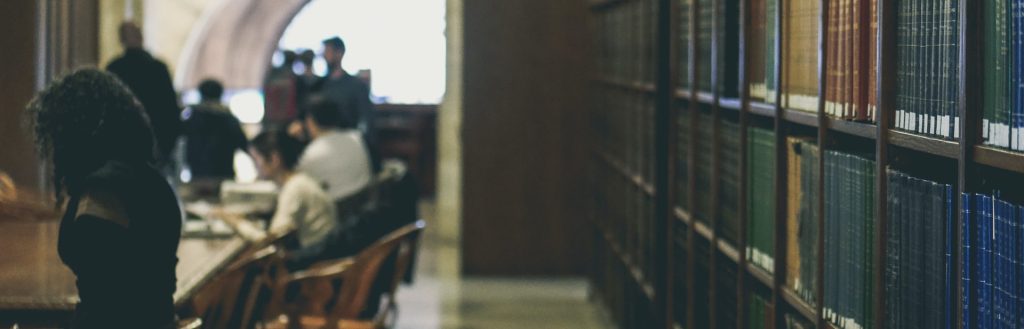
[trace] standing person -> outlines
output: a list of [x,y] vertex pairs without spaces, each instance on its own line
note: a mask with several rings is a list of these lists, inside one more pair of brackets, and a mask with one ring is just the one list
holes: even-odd
[[221,101],[223,93],[223,87],[217,80],[207,79],[200,83],[198,88],[201,98],[201,102],[188,108],[183,114],[186,162],[193,177],[201,179],[205,178],[214,179],[231,179],[235,177],[234,164],[234,154],[236,150],[246,151],[248,143],[239,121]]
[[295,52],[290,50],[284,50],[283,55],[284,59],[282,64],[269,72],[263,86],[264,98],[266,113],[264,117],[264,126],[269,129],[274,129],[283,127],[298,117],[298,104],[297,100],[298,86],[299,81],[293,69],[297,56]]
[[373,168],[379,168],[379,162],[373,147],[375,143],[375,130],[373,126],[374,108],[370,100],[369,88],[363,81],[343,70],[342,63],[346,50],[345,42],[339,37],[333,37],[323,41],[323,57],[328,66],[328,72],[319,91],[336,104],[340,108],[353,109],[356,115],[357,129],[362,132],[364,139],[369,146]]
[[28,106],[28,115],[33,121],[36,145],[42,158],[53,169],[50,177],[58,205],[64,212],[57,243],[59,257],[74,273],[80,301],[76,307],[70,328],[166,328],[173,325],[175,316],[173,298],[176,287],[177,252],[182,219],[176,196],[171,187],[154,165],[154,138],[146,114],[130,91],[113,75],[94,69],[82,69],[55,81],[37,95]]
[[131,22],[126,22],[121,25],[119,30],[120,40],[124,48],[124,54],[110,63],[106,69],[118,77],[132,92],[142,104],[149,118],[156,139],[158,154],[158,165],[165,166],[169,164],[170,156],[181,130],[180,111],[177,98],[167,66],[162,62],[156,59],[143,49],[143,38],[142,33],[138,26]]

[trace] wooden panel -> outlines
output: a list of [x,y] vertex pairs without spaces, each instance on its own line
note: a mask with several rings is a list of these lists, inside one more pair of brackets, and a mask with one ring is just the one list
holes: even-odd
[[587,22],[588,4],[585,0],[563,1],[535,0],[511,1],[491,0],[487,1],[466,1],[464,9],[464,34],[463,173],[463,271],[468,274],[528,274],[539,275],[582,274],[587,260],[588,234],[582,233],[585,226],[581,207],[586,136],[581,135],[586,119],[581,115],[586,101],[588,38]]
[[0,125],[0,144],[4,145],[0,151],[0,170],[8,173],[20,187],[36,189],[38,185],[38,166],[31,139],[21,127],[21,115],[26,104],[32,96],[36,79],[35,70],[36,44],[35,38],[36,22],[36,1],[3,1],[0,5],[0,30],[9,31],[0,41],[0,48],[5,50],[0,57],[4,63],[3,74],[0,74]]

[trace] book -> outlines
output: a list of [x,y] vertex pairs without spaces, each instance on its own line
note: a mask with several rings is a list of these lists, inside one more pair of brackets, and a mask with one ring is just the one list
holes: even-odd
[[820,1],[814,0],[783,1],[783,33],[782,37],[783,47],[783,67],[785,71],[782,77],[782,83],[783,97],[782,106],[787,108],[816,113],[818,108],[819,85],[818,80],[818,22],[820,18]]
[[678,11],[676,17],[677,44],[676,55],[677,84],[680,89],[689,90],[691,86],[690,81],[691,39],[691,34],[692,30],[691,25],[691,8],[693,0],[677,0]]
[[779,45],[777,35],[778,23],[778,0],[763,0],[766,2],[765,9],[765,24],[764,33],[766,33],[765,42],[766,42],[765,53],[765,94],[764,98],[766,103],[775,104],[778,91],[778,82],[777,49]]
[[898,3],[896,45],[897,86],[896,91],[895,128],[918,134],[953,140],[959,138],[959,68],[959,43],[960,29],[957,0],[902,0]]
[[787,139],[787,166],[788,172],[787,185],[786,254],[786,285],[811,306],[818,304],[815,293],[818,280],[817,275],[818,215],[817,206],[819,193],[817,193],[819,172],[818,167],[819,152],[816,144],[812,140],[791,137]]
[[747,78],[750,97],[753,100],[762,101],[766,101],[767,89],[766,81],[767,65],[767,42],[775,39],[767,39],[767,34],[761,31],[766,31],[767,13],[766,4],[767,0],[754,0],[748,2],[750,13],[750,27],[749,31],[753,31],[748,38],[749,42],[745,50],[747,69]]
[[719,118],[719,147],[717,151],[719,155],[719,162],[720,166],[718,178],[719,182],[717,212],[719,220],[716,230],[721,238],[733,245],[738,245],[740,232],[739,204],[740,200],[739,189],[741,175],[740,170],[741,161],[740,128],[738,124],[729,119]]
[[713,79],[712,74],[713,56],[713,45],[715,9],[714,1],[710,0],[695,0],[696,6],[697,17],[694,18],[697,24],[696,31],[696,67],[697,89],[706,92],[711,93]]
[[748,210],[747,217],[748,233],[746,254],[751,263],[769,272],[774,272],[774,236],[775,210],[774,206],[775,194],[774,179],[775,165],[775,135],[774,131],[756,127],[748,127],[747,188]]
[[696,203],[693,207],[693,214],[696,219],[705,223],[711,224],[710,214],[713,207],[712,200],[711,186],[713,171],[713,156],[714,152],[711,141],[714,139],[713,131],[714,123],[714,119],[710,113],[702,110],[698,113],[697,132],[697,140],[702,142],[697,143],[696,151],[696,176],[695,180],[697,191],[705,191],[696,194]]
[[715,13],[717,34],[716,47],[718,75],[717,84],[717,90],[720,96],[726,98],[736,98],[739,94],[739,75],[740,61],[739,57],[740,41],[740,19],[739,0],[719,0],[714,2],[717,7]]

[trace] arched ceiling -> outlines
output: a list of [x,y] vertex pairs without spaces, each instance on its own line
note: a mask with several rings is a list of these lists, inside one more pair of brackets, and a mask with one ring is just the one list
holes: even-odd
[[194,89],[203,78],[210,77],[221,80],[228,89],[261,88],[265,74],[270,66],[271,58],[277,47],[279,40],[292,19],[310,0],[222,0],[221,4],[213,8],[199,23],[184,50],[182,65],[178,68],[179,86],[185,90]]

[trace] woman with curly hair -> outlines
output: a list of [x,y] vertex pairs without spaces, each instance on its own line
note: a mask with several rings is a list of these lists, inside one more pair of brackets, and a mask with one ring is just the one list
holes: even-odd
[[173,296],[176,286],[177,247],[180,237],[181,215],[175,194],[169,184],[154,167],[154,137],[144,110],[129,90],[112,75],[93,69],[83,69],[72,73],[50,84],[33,99],[28,107],[29,120],[33,122],[39,154],[52,170],[51,177],[57,203],[64,211],[57,244],[60,258],[75,274],[80,299],[71,328],[162,328],[174,326]]

